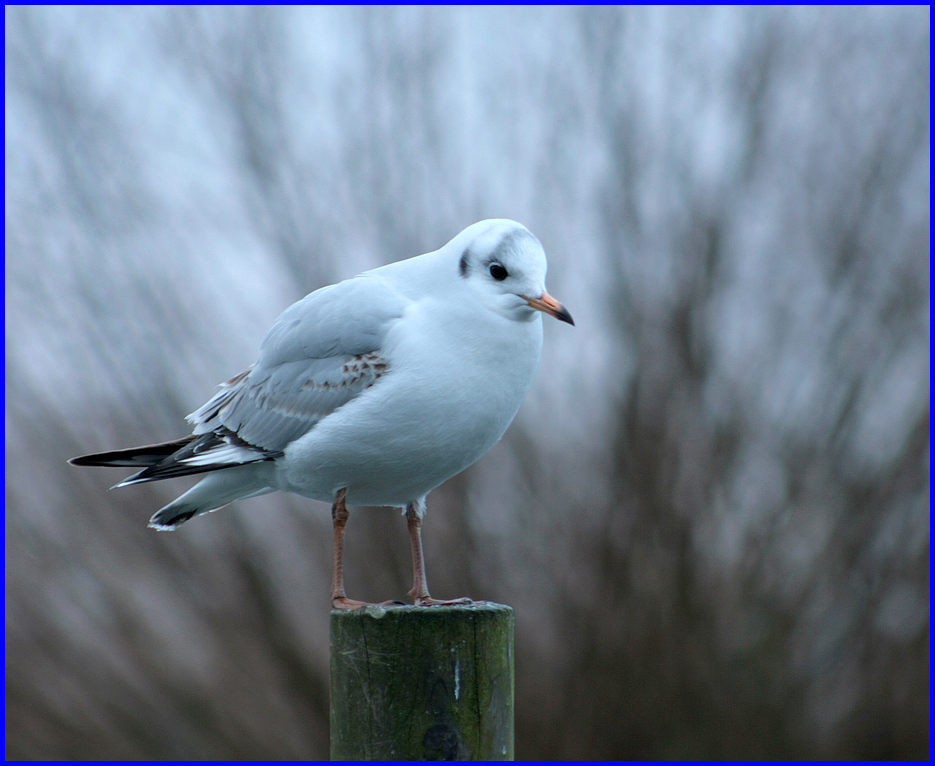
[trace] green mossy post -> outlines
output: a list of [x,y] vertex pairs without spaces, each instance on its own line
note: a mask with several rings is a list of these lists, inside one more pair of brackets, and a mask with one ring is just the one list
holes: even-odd
[[486,601],[463,605],[416,607],[369,607],[352,611],[332,611],[330,624],[331,644],[331,760],[512,760],[514,751],[514,617],[512,608]]

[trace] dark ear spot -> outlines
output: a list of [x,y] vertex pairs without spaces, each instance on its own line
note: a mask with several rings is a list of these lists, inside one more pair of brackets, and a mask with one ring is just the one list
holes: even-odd
[[466,278],[468,271],[469,248],[462,253],[459,263],[459,273],[462,278]]

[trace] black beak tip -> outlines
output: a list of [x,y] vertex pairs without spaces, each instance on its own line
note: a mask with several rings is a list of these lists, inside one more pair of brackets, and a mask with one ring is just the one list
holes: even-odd
[[569,311],[563,307],[562,307],[561,311],[555,314],[556,318],[573,326],[576,325]]

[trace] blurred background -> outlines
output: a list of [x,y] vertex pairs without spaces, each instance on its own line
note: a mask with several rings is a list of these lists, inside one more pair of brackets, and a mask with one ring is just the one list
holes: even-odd
[[[66,466],[71,455],[177,438],[188,432],[183,418],[254,361],[259,343],[281,310],[312,290],[375,266],[437,248],[468,224],[486,217],[514,217],[538,235],[550,257],[549,290],[570,308],[578,326],[546,322],[543,362],[528,400],[505,438],[483,460],[430,495],[424,538],[432,595],[495,600],[516,609],[517,758],[927,758],[929,753],[930,525],[930,20],[928,8],[5,8],[6,207],[6,757],[20,759],[299,759],[328,755],[329,507],[279,493],[241,502],[163,535],[145,527],[151,514],[193,483],[185,480],[106,491],[128,472]],[[388,509],[353,509],[348,529],[348,594],[365,600],[400,598],[412,584],[404,519]]]

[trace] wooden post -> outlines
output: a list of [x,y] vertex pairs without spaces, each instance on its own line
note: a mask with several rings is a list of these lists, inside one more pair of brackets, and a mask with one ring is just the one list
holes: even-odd
[[511,607],[487,602],[476,602],[468,605],[376,607],[331,612],[331,760],[509,760],[513,759],[514,691],[513,653],[514,617]]

